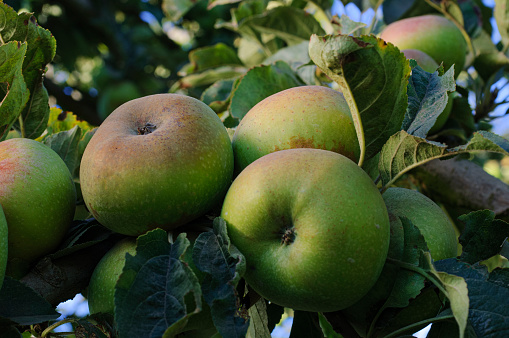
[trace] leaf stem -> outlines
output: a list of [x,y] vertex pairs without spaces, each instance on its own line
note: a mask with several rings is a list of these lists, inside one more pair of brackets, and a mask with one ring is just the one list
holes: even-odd
[[379,8],[382,4],[384,0],[378,0],[375,6],[374,8],[373,6],[374,14],[373,18],[371,21],[367,31],[366,34],[370,34],[372,31],[375,24],[377,20],[377,12]]
[[67,323],[73,322],[76,319],[71,318],[67,318],[57,322],[49,326],[42,332],[41,337],[43,338],[47,336],[53,330],[57,327]]
[[359,167],[362,167],[364,161],[366,149],[364,133],[362,121],[356,102],[349,85],[347,81],[341,75],[334,80],[339,84],[342,89],[342,92],[348,105],[350,109],[356,132],[359,143],[360,150],[360,154],[358,164]]
[[21,137],[24,138],[26,137],[26,135],[24,123],[22,114],[20,114],[18,118],[20,127]]
[[419,327],[423,325],[430,324],[436,322],[454,319],[454,315],[446,315],[448,316],[439,317],[435,317],[423,320],[409,325],[399,329],[385,336],[384,337],[384,338],[388,338],[397,337],[403,333],[412,329]]
[[389,258],[387,258],[387,261],[400,267],[420,274],[430,281],[449,299],[449,295],[447,291],[440,282],[436,280],[436,278],[421,268],[412,264],[400,261],[395,259]]

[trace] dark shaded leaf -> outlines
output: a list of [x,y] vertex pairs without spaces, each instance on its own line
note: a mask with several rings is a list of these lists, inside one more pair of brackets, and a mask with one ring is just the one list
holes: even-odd
[[318,313],[309,312],[301,311],[294,311],[294,315],[293,322],[290,334],[290,338],[320,338],[325,337],[320,326],[318,317]]
[[443,76],[439,76],[437,72],[432,74],[425,71],[417,65],[414,65],[408,86],[408,106],[403,123],[402,129],[413,135],[424,138],[435,123],[437,118],[442,112],[446,106],[448,101],[448,92],[455,91],[454,68],[449,69]]
[[278,6],[262,14],[251,16],[241,21],[238,27],[238,31],[241,35],[250,37],[258,41],[262,44],[261,34],[271,34],[276,37],[281,39],[289,45],[297,44],[303,41],[307,41],[312,34],[324,35],[325,32],[318,21],[311,15],[303,10],[295,7],[283,6]]
[[0,291],[0,316],[20,325],[28,325],[35,324],[57,319],[60,315],[48,302],[32,289],[19,281],[5,275],[3,285]]
[[242,62],[238,57],[236,51],[232,48],[222,43],[219,43],[211,46],[202,47],[194,50],[189,53],[189,59],[192,66],[190,71],[195,72],[199,72],[207,69],[230,65],[243,66]]
[[[188,265],[182,262],[181,258],[190,244],[184,233],[179,235],[173,244],[169,244],[167,232],[157,228],[138,238],[136,256],[126,255],[126,263],[117,283],[115,291],[115,320],[118,325],[119,337],[154,337],[169,336],[179,333],[185,326],[189,317],[195,313],[201,311],[201,294],[198,280]],[[196,309],[187,309],[184,299],[187,295],[192,296]]]
[[485,131],[480,131],[475,133],[468,143],[454,148],[447,149],[446,145],[431,141],[411,135],[404,131],[400,131],[391,137],[383,147],[381,152],[379,166],[380,173],[383,185],[387,187],[395,181],[406,172],[418,166],[434,159],[445,158],[463,153],[486,152],[484,151],[499,153],[509,156],[509,141],[501,136]]
[[278,61],[273,64],[265,66],[264,65],[252,68],[239,80],[233,92],[230,107],[230,112],[232,116],[238,119],[242,119],[253,106],[267,97],[283,90],[298,86],[305,84],[295,73],[288,64],[282,61]]
[[246,309],[241,308],[240,303],[240,299],[236,289],[238,283],[245,270],[245,258],[230,243],[227,234],[225,221],[221,218],[214,219],[214,231],[201,233],[196,240],[193,250],[193,261],[198,269],[205,274],[202,284],[203,297],[210,307],[214,324],[221,336],[226,338],[233,337],[244,337],[249,327],[249,321]]
[[[309,53],[312,60],[323,72],[338,84],[349,106],[355,126],[361,149],[361,162],[375,156],[382,148],[391,135],[400,130],[408,103],[407,90],[407,85],[411,70],[408,61],[397,48],[373,36],[352,37],[343,35],[331,36],[319,36],[313,35],[310,40]],[[363,150],[365,150],[364,159],[362,159]]]
[[443,271],[456,276],[463,277],[468,286],[468,298],[470,299],[468,319],[474,329],[477,336],[482,337],[488,337],[492,338],[509,336],[509,306],[507,306],[507,299],[509,299],[509,280],[507,277],[507,269],[499,270],[497,269],[489,275],[486,267],[479,265],[471,265],[455,259],[449,259],[436,262],[435,266],[438,271]]
[[464,229],[459,237],[459,241],[463,248],[460,260],[470,264],[474,264],[487,259],[499,253],[502,249],[502,245],[509,236],[509,223],[503,221],[495,218],[495,212],[488,210],[482,210],[463,215],[458,218],[464,225]]
[[79,146],[82,136],[82,131],[80,127],[76,125],[71,129],[66,131],[62,131],[45,138],[43,142],[56,152],[60,156],[67,166],[70,172],[73,177],[77,176],[76,169],[79,167],[81,159]]
[[[4,94],[0,108],[0,140],[5,139],[9,131],[19,117],[29,98],[29,94],[22,73],[22,65],[27,48],[27,44],[13,41],[0,46],[0,87],[5,94]],[[0,10],[5,5],[0,2]]]

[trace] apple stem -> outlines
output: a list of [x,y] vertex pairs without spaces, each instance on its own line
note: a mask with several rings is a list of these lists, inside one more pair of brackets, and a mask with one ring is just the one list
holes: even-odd
[[294,242],[295,238],[295,232],[294,228],[290,228],[286,227],[282,235],[281,242],[282,245],[288,245]]
[[153,124],[149,122],[147,122],[144,126],[140,127],[138,127],[137,132],[138,130],[138,135],[146,135],[151,133],[157,128],[156,125]]

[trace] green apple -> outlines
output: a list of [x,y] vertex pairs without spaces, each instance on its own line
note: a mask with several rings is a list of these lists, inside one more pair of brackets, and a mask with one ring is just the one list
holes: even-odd
[[0,289],[1,289],[3,282],[5,274],[7,264],[8,250],[8,233],[7,222],[4,214],[3,209],[0,204]]
[[349,306],[364,296],[375,283],[382,269],[388,252],[390,237],[389,218],[384,202],[377,188],[366,172],[345,156],[334,152],[320,149],[301,148],[282,150],[263,156],[248,166],[236,177],[225,198],[220,216],[225,219],[231,243],[246,257],[245,280],[256,292],[273,303],[297,310],[324,312],[340,310]]
[[[427,72],[432,73],[436,71],[439,66],[435,60],[425,53],[419,50],[415,49],[406,49],[401,51],[407,59],[414,59],[421,68]],[[428,134],[433,134],[439,131],[443,127],[447,120],[451,112],[453,104],[454,98],[450,93],[448,96],[448,101],[446,106],[442,112],[437,118],[433,127],[429,130]]]
[[[114,301],[115,287],[124,267],[127,253],[134,256],[136,253],[136,238],[132,237],[127,237],[115,244],[103,257],[99,262],[94,270],[89,283],[87,296],[90,314],[103,313],[114,315]],[[198,314],[191,316],[185,328],[186,336],[201,336],[194,332],[204,330],[216,332],[208,305],[202,300],[202,311]],[[204,276],[196,267],[193,263],[192,258],[192,246],[198,235],[197,233],[189,233],[187,237],[191,241],[191,245],[184,254],[183,259],[191,268],[201,282]],[[185,299],[188,309],[194,309],[194,300],[191,296]]]
[[87,295],[89,310],[91,314],[102,313],[107,313],[113,315],[114,311],[114,293],[116,284],[125,264],[126,256],[126,252],[134,256],[136,253],[136,238],[132,237],[128,237],[118,242],[104,255],[96,266],[90,280],[88,288]]
[[240,172],[249,164],[262,156],[279,150],[297,148],[314,148],[334,151],[344,155],[354,161],[359,159],[360,149],[355,129],[349,108],[342,94],[335,90],[321,86],[300,86],[281,91],[266,98],[258,103],[243,117],[235,131],[232,141],[234,152],[236,173]]
[[100,223],[111,230],[122,234],[136,236],[158,227],[169,231],[206,213],[216,206],[220,207],[223,198],[231,182],[233,173],[233,151],[229,136],[219,117],[204,103],[191,97],[175,94],[157,94],[132,100],[120,106],[100,125],[84,151],[80,169],[80,180],[83,198],[88,209]]
[[31,263],[56,249],[63,239],[73,219],[76,205],[76,190],[71,174],[66,165],[59,155],[46,145],[30,139],[22,138],[13,138],[0,143],[0,200],[8,226],[8,253],[7,274],[17,278],[22,277],[27,271]]
[[408,49],[417,49],[427,54],[431,57],[439,64],[443,62],[445,70],[449,69],[453,64],[456,78],[463,69],[465,62],[467,51],[467,44],[460,29],[451,21],[442,16],[430,14],[402,19],[389,24],[382,32],[380,36],[383,40],[392,43],[401,50]]
[[406,59],[414,59],[421,68],[427,72],[432,73],[434,73],[439,67],[438,63],[431,57],[427,54],[419,50],[415,49],[405,49],[400,51],[405,55]]
[[418,191],[404,188],[394,187],[386,190],[382,195],[387,207],[388,213],[400,217],[407,217],[420,231],[427,243],[430,254],[434,260],[439,260],[449,258],[457,257],[457,236],[454,227],[449,218],[439,206],[432,200]]

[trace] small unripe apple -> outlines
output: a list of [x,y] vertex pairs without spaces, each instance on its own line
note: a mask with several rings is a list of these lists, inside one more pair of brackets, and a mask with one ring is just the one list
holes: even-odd
[[238,173],[251,163],[264,155],[280,150],[296,148],[313,148],[333,151],[341,154],[356,162],[359,158],[360,149],[350,110],[341,92],[323,86],[300,86],[281,91],[266,98],[254,106],[243,118],[236,129],[232,141],[234,152],[236,173]]
[[[90,314],[103,313],[114,315],[115,307],[114,297],[116,284],[123,270],[126,260],[126,254],[135,255],[137,245],[135,237],[128,237],[118,242],[104,255],[95,268],[90,280],[87,296]],[[205,330],[209,331],[216,332],[212,319],[209,306],[202,300],[202,311],[190,317],[184,329],[186,336],[200,336],[195,331]],[[192,245],[187,248],[182,260],[187,263],[201,282],[203,275],[192,262],[192,246],[198,235],[197,233],[191,233],[187,236]],[[188,311],[192,311],[195,303],[190,294],[185,299]]]
[[134,256],[136,252],[136,238],[125,238],[117,243],[104,255],[96,266],[90,280],[88,288],[87,295],[89,310],[91,314],[100,313],[108,313],[113,315],[114,311],[114,293],[116,284],[125,264],[126,256],[126,252]]
[[467,44],[460,29],[450,20],[442,16],[430,14],[402,19],[389,24],[382,32],[380,36],[383,40],[392,43],[401,50],[408,49],[417,49],[429,55],[439,64],[443,62],[445,71],[450,68],[454,63],[454,70],[456,79],[463,69],[465,62],[467,51]]
[[8,226],[8,257],[7,274],[17,278],[22,277],[33,262],[56,249],[63,239],[74,217],[76,201],[76,192],[73,180],[68,168],[60,156],[49,147],[34,140],[23,138],[13,138],[0,143],[0,200]]
[[233,151],[229,136],[220,119],[212,109],[202,102],[189,96],[174,94],[157,94],[129,101],[116,109],[99,127],[85,149],[80,166],[80,180],[83,198],[88,209],[101,224],[113,231],[127,235],[136,236],[156,228],[171,230],[189,222],[211,210],[215,205],[220,206],[231,181],[233,173]]
[[393,187],[388,189],[382,195],[389,213],[396,216],[408,218],[420,231],[427,243],[430,254],[434,260],[439,260],[449,258],[457,257],[457,238],[454,227],[449,218],[439,206],[432,200],[418,191],[402,188]]
[[371,288],[378,278],[386,259],[390,238],[388,213],[380,193],[371,179],[358,165],[343,155],[328,150],[300,148],[282,150],[263,156],[246,167],[235,179],[224,200],[221,216],[227,223],[227,229],[231,242],[246,258],[245,280],[256,292],[272,303],[298,310],[321,312],[335,311],[348,307],[364,296]]

